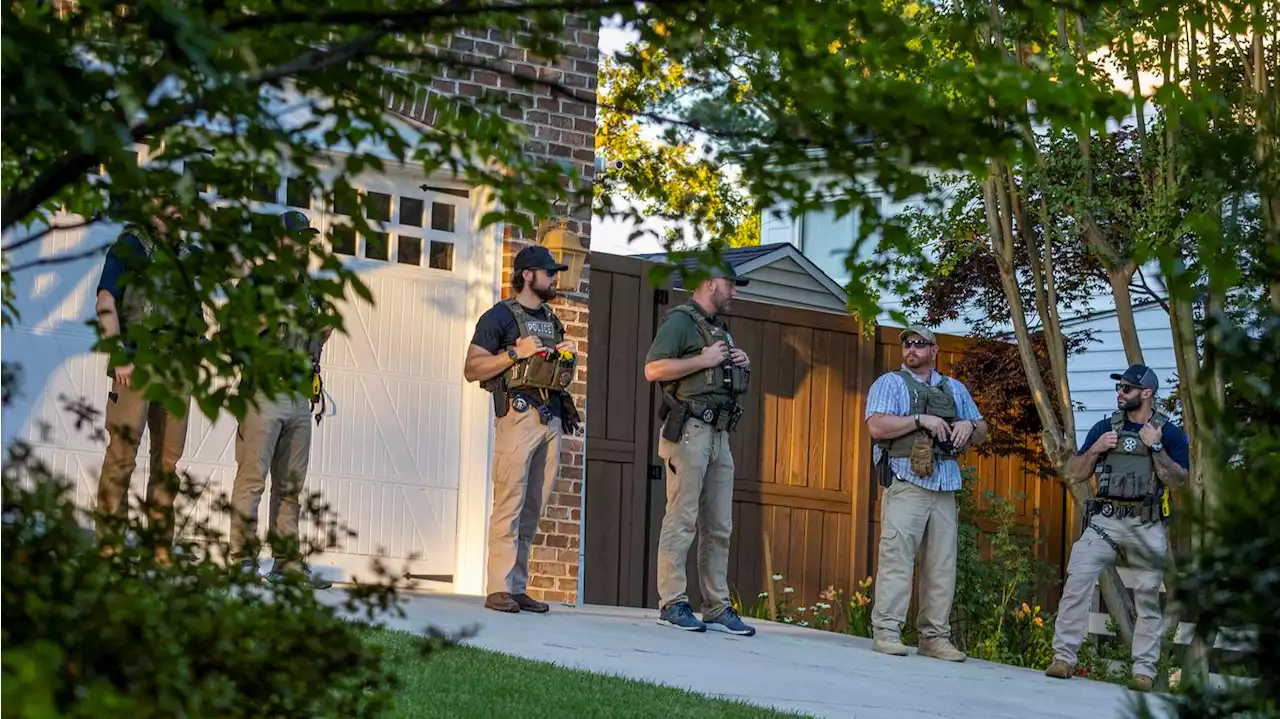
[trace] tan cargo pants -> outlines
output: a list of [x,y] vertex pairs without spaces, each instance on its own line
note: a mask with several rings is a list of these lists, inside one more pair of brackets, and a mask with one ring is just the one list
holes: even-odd
[[[104,514],[124,518],[128,511],[127,495],[131,477],[137,465],[137,456],[144,428],[150,431],[150,464],[145,499],[149,521],[158,534],[157,539],[165,545],[172,541],[174,526],[173,507],[178,485],[176,467],[184,452],[189,415],[173,416],[158,403],[148,402],[140,391],[113,383],[113,399],[109,397],[105,415],[105,422],[109,440],[100,474],[97,501],[98,510]],[[105,528],[98,528],[96,534],[101,541],[105,536]],[[182,401],[189,403],[191,395],[185,394]]]
[[535,407],[520,411],[512,407],[505,416],[495,420],[495,454],[493,462],[493,505],[489,523],[486,580],[486,594],[508,592],[514,595],[527,593],[530,551],[544,508],[549,501],[559,468],[562,433],[560,418],[553,418],[544,426]]
[[732,523],[732,496],[735,466],[730,449],[728,431],[719,431],[698,419],[690,418],[686,423],[679,443],[660,438],[658,452],[666,467],[666,489],[667,499],[658,546],[657,575],[660,610],[687,600],[686,560],[696,532],[699,545],[697,559],[704,616],[712,616],[731,604],[728,583],[728,563]]
[[[1115,519],[1094,515],[1089,522],[1100,528],[1122,549],[1129,564],[1137,576],[1133,591],[1137,613],[1132,647],[1133,673],[1154,678],[1160,651],[1163,620],[1159,597],[1165,563],[1166,531],[1161,523],[1143,525],[1138,518]],[[1055,658],[1074,666],[1079,648],[1087,633],[1089,611],[1095,583],[1102,571],[1116,562],[1116,551],[1094,528],[1086,527],[1081,536],[1072,546],[1065,583],[1059,605],[1053,644]]]
[[[300,512],[299,496],[308,474],[313,421],[310,400],[302,397],[283,397],[272,400],[260,398],[256,409],[251,406],[237,430],[236,449],[237,468],[230,500],[232,511],[230,530],[230,543],[234,556],[244,558],[249,537],[256,535],[259,506],[269,472],[272,478],[269,511],[269,528],[280,538],[297,538]],[[297,564],[297,556],[276,556],[274,570],[285,571]]]
[[881,509],[882,522],[872,615],[873,635],[879,640],[900,641],[901,629],[906,620],[912,592],[913,573],[918,551],[923,544],[925,549],[916,625],[923,639],[949,639],[951,631],[949,620],[955,590],[958,522],[956,492],[928,490],[901,479],[896,479],[883,493]]

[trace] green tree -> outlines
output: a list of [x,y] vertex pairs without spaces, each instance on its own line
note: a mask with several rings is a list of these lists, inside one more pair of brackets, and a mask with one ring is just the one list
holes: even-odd
[[[638,204],[641,214],[670,223],[662,238],[668,250],[696,247],[711,241],[731,247],[758,245],[760,240],[760,210],[731,176],[731,163],[698,156],[696,131],[683,125],[668,125],[660,138],[645,137],[654,126],[645,122],[642,108],[668,109],[687,101],[683,66],[662,60],[665,53],[657,47],[637,51],[645,62],[633,67],[607,57],[601,62],[597,141],[597,154],[603,161],[603,171],[597,175],[595,189],[599,214],[609,214],[616,198]],[[685,226],[690,228],[692,237],[686,237]],[[645,233],[640,229],[631,239]]]

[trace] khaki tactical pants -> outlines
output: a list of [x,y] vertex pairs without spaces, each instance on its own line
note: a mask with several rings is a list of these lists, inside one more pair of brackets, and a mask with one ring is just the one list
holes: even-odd
[[704,616],[713,616],[730,605],[727,573],[732,523],[732,496],[735,466],[730,449],[728,431],[719,431],[698,419],[689,418],[683,430],[679,443],[660,438],[658,452],[666,467],[666,486],[667,500],[658,547],[657,581],[661,610],[687,600],[686,560],[696,532],[699,544],[697,559]]
[[[1137,614],[1132,648],[1133,672],[1155,678],[1160,649],[1163,621],[1159,598],[1165,562],[1166,532],[1162,523],[1143,525],[1138,518],[1115,519],[1095,515],[1088,521],[1102,530],[1122,549],[1129,564],[1137,576],[1133,590]],[[1078,650],[1087,633],[1089,611],[1095,583],[1102,571],[1116,562],[1116,551],[1093,527],[1087,527],[1072,547],[1065,584],[1059,605],[1053,645],[1055,658],[1074,666]]]
[[[259,397],[257,409],[250,407],[237,431],[236,450],[237,469],[230,500],[232,509],[230,543],[234,556],[245,557],[247,539],[256,533],[260,500],[265,490],[268,471],[272,478],[269,511],[269,527],[278,537],[298,537],[300,506],[299,497],[308,472],[312,432],[311,404],[307,398],[286,396],[272,400]],[[298,558],[276,556],[274,569],[284,571],[294,564]]]
[[[97,502],[98,511],[124,519],[128,512],[127,495],[131,476],[135,469],[144,427],[150,431],[150,466],[145,498],[149,520],[158,533],[158,540],[166,546],[172,541],[174,527],[173,506],[178,484],[176,473],[177,464],[184,452],[188,421],[186,413],[181,418],[169,414],[160,403],[148,402],[139,390],[113,383],[114,399],[108,399],[105,420],[109,440],[100,474]],[[104,538],[104,528],[97,528],[98,539]],[[183,394],[182,400],[189,404],[190,394]]]
[[512,407],[505,416],[497,418],[495,424],[495,454],[493,462],[493,503],[489,526],[486,584],[486,594],[508,592],[514,595],[526,593],[529,579],[529,560],[532,543],[536,535],[543,510],[550,498],[559,467],[562,431],[560,418],[552,418],[546,425],[542,424],[537,409],[531,407],[522,412]]
[[958,516],[955,492],[929,490],[896,478],[883,493],[881,511],[882,522],[872,616],[873,634],[878,640],[899,641],[901,629],[906,620],[911,598],[914,566],[921,544],[925,548],[916,625],[922,639],[949,639],[951,630],[949,619],[955,592]]

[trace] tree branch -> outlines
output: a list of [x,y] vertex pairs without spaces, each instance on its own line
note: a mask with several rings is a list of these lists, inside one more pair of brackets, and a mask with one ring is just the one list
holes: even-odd
[[[483,4],[460,7],[456,4],[448,4],[429,9],[372,11],[364,10],[323,10],[316,12],[287,12],[276,14],[246,16],[227,23],[221,30],[231,32],[260,27],[273,27],[282,25],[308,23],[354,26],[380,26],[390,23],[401,29],[416,28],[435,20],[490,15],[507,15],[537,12],[588,12],[635,7],[636,0],[572,0],[564,2],[538,2],[496,5]],[[661,6],[687,4],[703,4],[701,0],[645,0],[647,5]]]
[[39,232],[4,246],[0,250],[5,253],[12,253],[24,247],[37,242],[53,232],[63,230],[71,230],[82,229],[98,222],[103,219],[101,213],[95,213],[92,217],[79,223],[68,225],[51,225]]
[[[77,150],[63,156],[29,184],[10,190],[5,196],[0,212],[6,230],[21,221],[75,178],[86,172],[99,161],[97,153]],[[287,63],[267,69],[238,83],[247,88],[255,88],[280,79],[315,72],[366,55],[375,43],[391,31],[385,29],[367,33],[333,48],[308,52]],[[165,130],[212,106],[222,91],[230,87],[229,83],[208,92],[202,97],[179,106],[157,119],[141,122],[130,128],[128,132],[131,141],[136,141]]]

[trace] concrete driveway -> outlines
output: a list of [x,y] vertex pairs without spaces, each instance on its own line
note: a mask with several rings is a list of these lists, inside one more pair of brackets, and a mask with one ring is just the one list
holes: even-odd
[[1067,719],[1124,717],[1134,694],[1119,686],[1081,679],[1053,680],[1036,671],[975,660],[957,664],[917,656],[891,657],[871,652],[871,640],[756,620],[757,636],[745,639],[717,633],[689,634],[655,624],[657,611],[615,607],[554,605],[548,615],[507,615],[482,608],[482,599],[458,595],[408,595],[405,618],[386,618],[382,623],[393,629],[420,631],[428,625],[451,631],[477,625],[478,633],[468,644],[509,654],[607,674],[614,674],[823,717],[850,719],[913,719],[919,717],[951,717],[969,719],[1028,719],[1037,717]]

